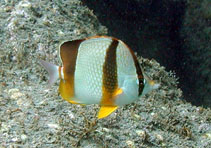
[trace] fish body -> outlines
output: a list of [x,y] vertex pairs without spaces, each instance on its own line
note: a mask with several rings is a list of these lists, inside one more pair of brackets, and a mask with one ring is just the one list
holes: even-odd
[[112,37],[104,36],[97,36],[84,39],[64,42],[60,46],[60,57],[62,62],[62,66],[57,66],[41,60],[40,62],[46,69],[50,75],[49,84],[50,86],[60,77],[60,82],[59,91],[63,99],[71,103],[86,104],[98,104],[101,106],[100,110],[98,114],[98,118],[104,118],[117,109],[118,106],[122,106],[133,102],[139,98],[143,95],[154,89],[158,87],[158,84],[156,84],[151,80],[143,73],[140,65],[134,53],[125,43],[118,39]]

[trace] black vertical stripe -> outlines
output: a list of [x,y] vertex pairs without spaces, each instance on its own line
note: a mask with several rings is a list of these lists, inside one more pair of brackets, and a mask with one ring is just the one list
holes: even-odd
[[135,61],[134,59],[137,74],[138,75],[139,85],[139,96],[142,94],[144,86],[144,79],[142,71],[139,63],[137,59],[137,57],[135,57]]
[[107,48],[106,52],[105,61],[103,65],[103,96],[101,102],[101,104],[112,105],[113,103],[113,101],[108,99],[112,99],[113,96],[118,87],[117,69],[117,64],[116,55],[117,47],[119,43],[118,40],[112,39],[112,41],[108,48]]
[[139,89],[138,92],[139,90],[138,95],[140,96],[142,94],[144,86],[144,77],[142,72],[141,67],[137,58],[132,49],[129,47],[124,43],[125,45],[129,50],[133,58],[134,64],[135,64],[136,72],[138,77],[139,83]]
[[133,57],[134,63],[136,68],[136,72],[138,77],[139,83],[139,94],[138,92],[139,96],[142,94],[144,86],[144,78],[140,65],[138,60],[133,51],[129,48],[131,53]]

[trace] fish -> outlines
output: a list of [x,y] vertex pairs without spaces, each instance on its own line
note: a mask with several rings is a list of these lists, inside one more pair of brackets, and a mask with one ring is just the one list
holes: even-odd
[[149,78],[144,72],[135,54],[129,46],[119,39],[108,36],[95,36],[86,38],[62,42],[59,47],[59,52],[62,65],[58,66],[43,60],[39,60],[40,64],[49,72],[49,87],[55,83],[60,78],[59,91],[62,98],[70,103],[75,104],[87,105],[94,104],[98,104],[100,107],[98,114],[98,120],[107,117],[119,107],[129,104],[137,100],[144,95],[159,87],[159,84]]

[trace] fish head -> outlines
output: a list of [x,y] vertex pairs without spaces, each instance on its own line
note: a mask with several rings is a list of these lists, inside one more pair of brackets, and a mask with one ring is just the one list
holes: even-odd
[[118,106],[122,106],[126,104],[129,104],[133,102],[139,98],[139,82],[136,76],[134,75],[126,75],[128,76],[124,76],[124,79],[120,87],[122,89],[122,93],[116,98],[116,103]]
[[160,86],[160,84],[155,82],[155,81],[150,79],[145,73],[144,75],[144,87],[143,91],[141,95],[142,96],[150,92],[155,89],[159,88]]
[[139,94],[139,82],[137,78],[138,77],[133,76],[130,76],[126,77],[126,78],[124,82],[123,87],[125,93],[128,97],[135,98],[137,99]]

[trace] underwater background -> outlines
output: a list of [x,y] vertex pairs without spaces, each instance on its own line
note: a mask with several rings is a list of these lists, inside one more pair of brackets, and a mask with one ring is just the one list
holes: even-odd
[[[211,2],[207,0],[162,0],[158,1],[148,0],[133,0],[129,1],[123,0],[82,0],[41,1],[33,0],[0,0],[0,147],[79,147],[88,148],[111,147],[126,147],[130,148],[139,147],[197,147],[208,148],[211,143],[211,101],[210,96],[211,82],[211,41]],[[58,46],[61,41],[83,38],[95,35],[109,35],[119,38],[129,45],[137,54],[144,69],[149,76],[160,82],[161,87],[133,103],[120,108],[109,117],[101,120],[96,121],[96,114],[99,109],[98,105],[83,106],[70,104],[62,99],[58,94],[58,82],[50,89],[46,89],[47,83],[47,73],[38,63],[38,59],[43,59],[56,64],[61,64],[58,55]]]
[[108,28],[108,34],[111,35],[116,36],[127,42],[139,55],[149,59],[153,58],[157,60],[161,65],[166,67],[168,71],[171,70],[175,71],[180,83],[178,86],[182,88],[185,99],[195,105],[200,106],[211,107],[211,74],[210,76],[211,68],[211,2],[208,0],[189,1],[183,0],[161,0],[157,1],[149,0],[150,1],[142,0],[134,0],[130,1],[124,0],[119,0],[115,1],[109,0],[99,0],[98,2],[86,0],[85,1],[89,8],[94,10],[94,12],[97,16],[102,24]]

